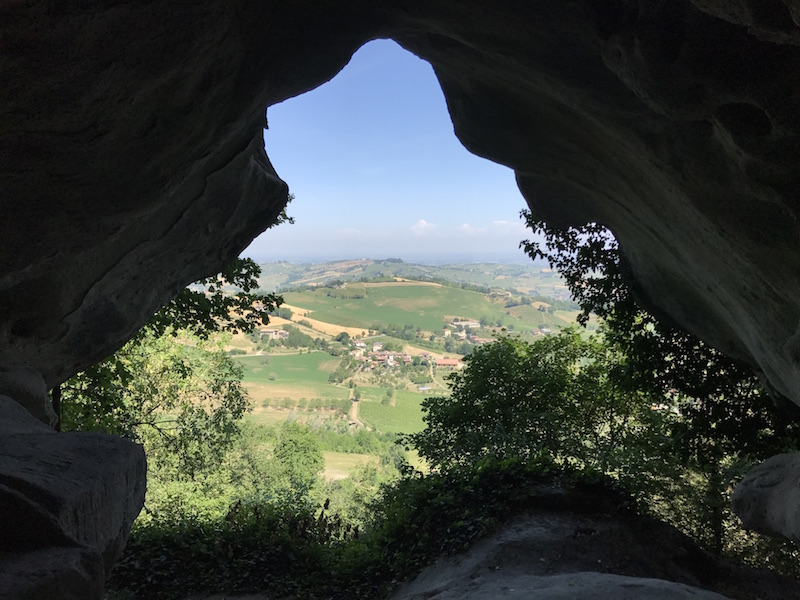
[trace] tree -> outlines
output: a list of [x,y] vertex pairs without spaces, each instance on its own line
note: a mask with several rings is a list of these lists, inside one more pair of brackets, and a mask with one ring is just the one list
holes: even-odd
[[[269,314],[280,306],[282,299],[274,294],[263,294],[258,291],[259,266],[250,259],[237,259],[217,276],[205,279],[184,289],[153,316],[120,351],[78,374],[53,390],[53,397],[59,399],[59,426],[65,429],[99,431],[120,435],[145,444],[151,462],[167,455],[178,461],[181,472],[193,478],[197,470],[220,460],[239,431],[238,423],[246,407],[246,394],[241,384],[242,370],[223,350],[220,344],[209,343],[210,336],[224,332],[252,332],[257,325],[269,323]],[[293,221],[283,209],[274,225]],[[295,197],[290,193],[287,204]]]
[[187,330],[204,339],[215,333],[223,331],[234,332],[251,332],[257,325],[269,323],[269,315],[277,310],[283,299],[274,294],[265,294],[257,291],[260,268],[253,260],[238,258],[217,276],[204,279],[189,287],[185,288],[172,300],[165,305],[151,318],[146,327],[157,335],[161,335],[170,330],[175,336],[179,331]]
[[650,404],[644,394],[617,387],[611,374],[617,368],[619,356],[611,353],[595,339],[585,339],[574,329],[530,343],[510,336],[500,336],[497,341],[477,347],[469,358],[465,369],[447,376],[451,391],[450,397],[430,397],[422,402],[426,427],[422,432],[405,436],[404,441],[413,446],[436,469],[442,471],[475,467],[486,459],[499,460],[510,458],[531,459],[545,455],[558,463],[607,472],[627,461],[622,455],[646,442],[638,439],[642,423],[658,417],[649,410]]
[[274,451],[274,457],[277,467],[274,471],[278,486],[298,497],[306,496],[316,482],[317,477],[324,467],[324,461],[318,440],[308,428],[295,422],[285,421],[281,427],[279,435],[279,439]]
[[543,243],[524,241],[521,245],[532,258],[544,258],[563,276],[570,291],[581,307],[579,322],[585,324],[592,313],[602,318],[605,324],[604,335],[611,345],[625,356],[627,361],[626,386],[651,392],[676,403],[685,417],[678,426],[681,435],[675,437],[686,457],[692,456],[695,460],[717,462],[719,455],[735,453],[760,461],[772,454],[794,447],[798,428],[796,424],[800,409],[785,399],[771,398],[749,365],[729,357],[696,337],[657,318],[639,306],[623,275],[626,270],[617,242],[604,226],[592,224],[560,230],[534,218],[529,211],[522,211],[528,227],[545,238]]
[[239,432],[238,423],[247,407],[246,394],[241,382],[243,373],[239,364],[226,354],[220,344],[213,344],[185,332],[179,339],[168,329],[160,333],[153,328],[147,327],[112,357],[74,376],[62,386],[63,426],[64,430],[100,431],[122,436],[145,445],[151,464],[166,459],[175,463],[176,475],[193,478],[197,472],[219,463]]
[[725,547],[726,521],[732,520],[726,504],[732,482],[753,464],[773,454],[797,449],[799,408],[788,401],[768,393],[749,366],[718,351],[696,337],[653,316],[638,305],[625,276],[627,269],[616,239],[599,223],[557,230],[523,210],[522,215],[533,232],[544,236],[544,243],[524,241],[520,244],[533,259],[544,258],[563,276],[570,291],[581,307],[579,322],[585,324],[592,312],[603,319],[605,340],[626,359],[626,369],[618,373],[619,385],[648,392],[676,410],[680,417],[672,421],[669,436],[671,456],[684,466],[684,477],[693,479],[692,488],[702,490],[692,509],[701,517],[688,527],[692,534],[719,553]]

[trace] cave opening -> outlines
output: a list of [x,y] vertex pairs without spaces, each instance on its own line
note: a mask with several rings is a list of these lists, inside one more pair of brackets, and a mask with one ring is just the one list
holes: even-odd
[[527,261],[518,244],[527,235],[518,213],[526,206],[510,169],[469,153],[456,138],[441,89],[430,65],[390,40],[374,40],[357,51],[347,66],[331,81],[307,93],[267,109],[268,128],[264,132],[265,149],[279,176],[287,182],[295,199],[289,210],[296,224],[270,230],[255,240],[243,254],[258,260],[296,260],[316,262],[323,260],[394,257],[417,262]]

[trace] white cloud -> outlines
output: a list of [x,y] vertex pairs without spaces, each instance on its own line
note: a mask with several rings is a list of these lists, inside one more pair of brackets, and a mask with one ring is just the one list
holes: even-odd
[[495,220],[492,223],[494,230],[508,235],[524,235],[530,232],[522,221]]
[[424,235],[433,231],[436,227],[433,223],[429,223],[423,219],[421,219],[411,227],[411,230],[415,235],[420,236]]
[[460,226],[459,230],[462,234],[469,235],[478,235],[484,233],[487,229],[484,227],[479,227],[473,226],[465,223]]

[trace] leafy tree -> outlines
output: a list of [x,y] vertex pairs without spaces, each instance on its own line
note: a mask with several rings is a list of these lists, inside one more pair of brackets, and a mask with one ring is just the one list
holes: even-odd
[[270,313],[270,316],[275,316],[287,320],[291,320],[293,316],[293,312],[288,308],[280,306]]
[[277,467],[274,471],[278,485],[298,497],[305,496],[314,485],[319,474],[324,467],[324,461],[318,440],[308,428],[295,422],[285,421],[281,427],[278,442],[274,452],[274,457]]
[[[259,324],[268,324],[269,316],[283,302],[279,296],[258,292],[259,266],[250,259],[237,259],[222,272],[184,289],[172,300],[162,307],[120,351],[78,374],[52,391],[60,428],[109,432],[145,443],[151,459],[168,455],[179,462],[183,472],[190,476],[211,462],[219,461],[238,432],[238,423],[246,407],[241,368],[224,353],[221,346],[208,343],[210,336],[224,332],[251,332]],[[283,209],[274,225],[293,221]],[[287,204],[295,197],[290,193]]]
[[147,325],[150,331],[162,336],[168,330],[175,334],[186,329],[199,337],[206,338],[221,331],[236,332],[250,332],[259,324],[268,325],[270,313],[276,311],[282,302],[281,298],[273,294],[264,294],[257,291],[260,268],[252,259],[237,259],[219,275],[202,280],[196,284],[182,290],[176,297],[161,308],[150,320]]
[[144,444],[151,462],[169,459],[175,463],[176,475],[192,477],[210,465],[219,463],[239,432],[238,423],[247,407],[246,394],[241,382],[243,374],[240,365],[226,354],[220,344],[211,344],[199,337],[184,333],[181,338],[173,337],[169,328],[160,334],[153,328],[147,327],[112,357],[76,375],[62,386],[63,409],[62,413],[63,429],[113,433]]
[[278,341],[287,347],[292,348],[313,348],[315,345],[315,340],[310,336],[300,331],[298,328],[291,325],[284,325],[283,329],[289,332],[288,336]]
[[477,347],[469,358],[466,368],[448,376],[451,396],[426,398],[423,402],[426,426],[424,431],[404,437],[435,469],[442,471],[475,467],[485,461],[518,458],[529,460],[545,455],[559,463],[607,472],[625,462],[623,454],[643,444],[641,424],[655,418],[643,393],[617,387],[611,374],[618,366],[615,357],[594,339],[584,339],[573,329],[531,343],[507,336],[500,336],[497,341]]
[[[585,324],[592,312],[605,321],[604,335],[609,344],[625,357],[626,369],[620,373],[620,385],[648,392],[676,410],[681,417],[672,421],[669,438],[671,455],[684,467],[683,476],[689,483],[680,494],[688,495],[697,491],[692,509],[684,507],[681,526],[719,553],[723,550],[731,516],[727,508],[727,497],[732,483],[753,464],[773,454],[797,449],[799,408],[785,399],[769,394],[749,366],[718,351],[696,337],[661,320],[639,307],[625,277],[626,265],[617,243],[609,232],[597,223],[557,230],[523,210],[522,214],[532,232],[543,235],[544,243],[524,241],[520,244],[532,258],[545,258],[562,276],[583,311],[578,320]],[[697,513],[701,517],[687,526],[685,514]]]
[[383,346],[382,345],[383,350],[390,352],[401,352],[403,349],[403,345],[400,341],[392,339],[385,338],[382,342]]
[[661,320],[639,307],[623,275],[625,267],[617,242],[603,226],[592,224],[560,230],[532,217],[530,212],[522,211],[529,228],[545,237],[543,243],[525,241],[521,244],[532,258],[544,258],[563,276],[570,291],[582,308],[578,321],[585,324],[592,312],[605,320],[605,338],[626,357],[628,386],[650,391],[677,403],[684,418],[679,425],[676,438],[685,457],[715,463],[722,455],[737,453],[757,461],[795,446],[798,432],[796,422],[800,409],[782,398],[771,398],[749,365],[729,357],[696,337]]

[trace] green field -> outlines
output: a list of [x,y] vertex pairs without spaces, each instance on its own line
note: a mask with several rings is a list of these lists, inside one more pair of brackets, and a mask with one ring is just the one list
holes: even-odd
[[[532,306],[505,308],[504,303],[492,301],[486,294],[453,287],[409,284],[400,286],[366,287],[357,283],[333,291],[329,288],[297,292],[287,292],[283,294],[285,303],[313,311],[310,316],[324,322],[351,327],[368,328],[375,324],[411,325],[425,331],[439,331],[444,325],[446,320],[459,317],[478,321],[484,317],[492,323],[499,321],[505,326],[513,325],[516,330],[532,329],[544,325],[555,327],[564,326],[568,323],[554,315],[538,311]],[[346,298],[347,295],[363,294],[364,298]]]
[[[537,298],[527,305],[520,302],[526,293],[563,298],[563,282],[557,275],[539,265],[455,265],[436,267],[381,261],[342,261],[320,265],[301,265],[275,264],[270,276],[289,285],[317,285],[338,279],[334,287],[308,287],[281,292],[286,305],[310,311],[307,318],[329,324],[362,330],[409,325],[422,331],[440,334],[443,327],[455,318],[483,321],[488,325],[479,334],[489,338],[499,325],[520,333],[547,327],[554,331],[573,323],[578,312],[569,310],[548,311],[550,304]],[[448,393],[443,371],[437,374],[432,390],[421,393],[397,370],[351,371],[346,382],[336,385],[329,382],[329,376],[340,366],[341,359],[319,351],[298,353],[279,346],[272,353],[237,357],[245,372],[245,384],[255,407],[248,418],[253,422],[272,425],[291,416],[311,425],[329,419],[359,421],[370,430],[392,434],[417,432],[424,428],[422,402],[426,396]],[[364,455],[326,453],[326,475],[329,479],[343,477],[365,459]],[[439,278],[492,288],[492,294],[452,286],[415,281],[391,281],[389,277],[418,278]],[[442,352],[443,339],[430,343],[426,332],[416,343],[421,348]],[[257,351],[252,341],[239,340],[233,347],[250,352]],[[349,401],[351,390],[349,384],[357,384],[361,399],[355,406]],[[511,295],[498,289],[514,290],[513,301],[521,304],[505,307]],[[309,336],[329,338],[318,331],[302,328]],[[386,388],[394,389],[391,401],[387,402]],[[359,282],[362,277],[383,279]],[[415,342],[396,339],[402,345]],[[562,310],[570,305],[557,304]],[[357,406],[357,414],[348,411]]]
[[242,356],[235,359],[244,366],[244,382],[253,403],[258,408],[265,400],[270,403],[275,400],[288,398],[297,401],[314,398],[327,399],[348,399],[349,390],[331,385],[328,381],[328,377],[339,365],[340,359],[323,352],[311,352],[300,354],[293,354]]
[[[377,401],[361,401],[359,408],[359,418],[368,426],[385,433],[412,433],[423,430],[424,426],[422,415],[421,402],[425,398],[425,394],[400,390],[395,393],[394,406],[384,405]],[[383,396],[383,390],[379,390]]]
[[335,452],[327,451],[322,453],[325,461],[325,466],[324,477],[328,480],[340,479],[349,476],[353,470],[360,466],[370,463],[374,464],[378,462],[378,458],[372,455],[366,454]]

